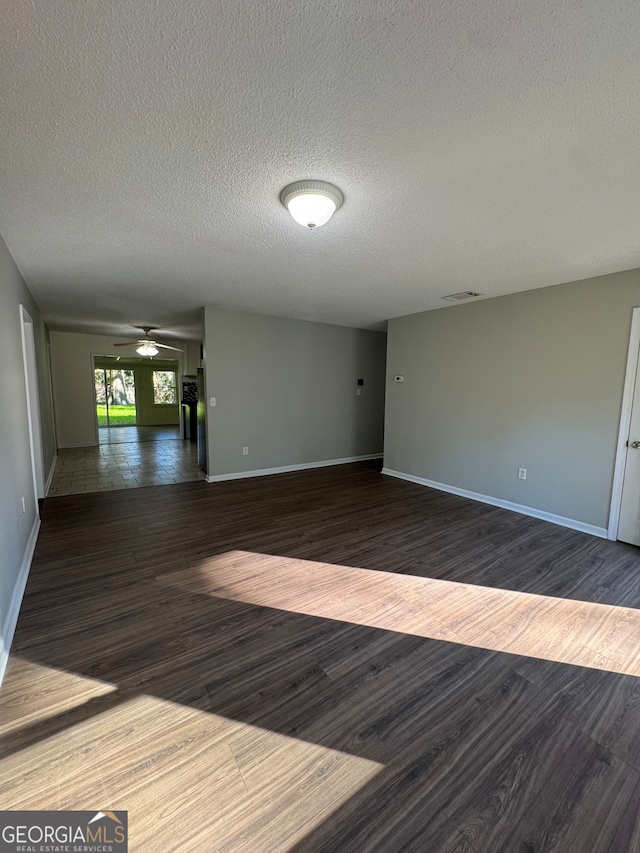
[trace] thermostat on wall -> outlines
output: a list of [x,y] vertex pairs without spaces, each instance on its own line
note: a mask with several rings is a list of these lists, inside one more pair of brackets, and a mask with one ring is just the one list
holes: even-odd
[[394,380],[396,383],[400,383],[404,382],[404,376],[400,375],[396,375],[394,376]]

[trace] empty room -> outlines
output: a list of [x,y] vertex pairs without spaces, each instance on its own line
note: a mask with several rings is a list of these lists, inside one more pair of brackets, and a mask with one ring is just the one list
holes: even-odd
[[638,40],[640,9],[634,2],[362,2],[123,2],[2,0],[0,161],[0,721],[0,850],[207,853],[639,853],[640,835],[640,201]]

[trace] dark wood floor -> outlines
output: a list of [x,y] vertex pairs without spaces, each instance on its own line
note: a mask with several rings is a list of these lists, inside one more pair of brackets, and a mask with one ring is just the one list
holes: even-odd
[[[640,551],[383,476],[369,463],[219,484],[192,483],[46,499],[40,536],[0,701],[0,808],[128,809],[132,851],[214,853],[538,853],[635,853],[640,850],[640,678],[640,639],[630,629],[640,608]],[[531,606],[531,596],[563,598],[561,638],[550,638],[543,660],[538,644],[525,654],[528,627],[550,612],[542,598]],[[557,644],[566,652],[575,644],[581,666],[553,661]],[[488,649],[482,631],[490,631],[519,653]],[[478,586],[524,594],[495,596]],[[375,569],[378,575],[339,568]]]

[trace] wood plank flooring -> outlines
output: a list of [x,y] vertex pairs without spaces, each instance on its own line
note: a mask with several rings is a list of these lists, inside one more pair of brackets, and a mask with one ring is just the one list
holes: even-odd
[[637,853],[640,849],[640,551],[382,476],[373,464],[359,464],[229,483],[193,483],[49,498],[0,701],[0,808],[128,809],[131,851],[191,853],[361,853]]
[[161,576],[157,581],[191,592],[394,631],[490,649],[640,676],[640,610],[609,605],[563,599],[452,582],[238,551],[231,551],[199,561],[193,568]]

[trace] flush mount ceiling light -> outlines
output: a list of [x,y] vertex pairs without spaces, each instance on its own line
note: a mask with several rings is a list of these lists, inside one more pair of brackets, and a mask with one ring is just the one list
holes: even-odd
[[287,207],[294,220],[303,226],[312,229],[325,224],[342,204],[344,199],[341,191],[333,185],[322,181],[298,181],[285,187],[280,194],[280,199],[283,205]]
[[152,357],[157,355],[159,350],[150,342],[145,342],[140,346],[136,348],[136,351],[139,355],[144,356]]

